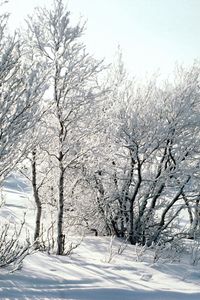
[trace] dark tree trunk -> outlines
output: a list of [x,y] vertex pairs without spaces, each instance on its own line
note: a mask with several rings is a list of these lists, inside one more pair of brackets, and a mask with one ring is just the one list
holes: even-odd
[[35,201],[37,210],[36,215],[36,220],[34,237],[34,241],[35,241],[37,246],[39,246],[38,241],[40,235],[41,219],[42,210],[42,206],[38,192],[37,181],[37,177],[36,160],[36,150],[33,150],[32,155],[32,183],[34,199]]
[[63,158],[63,154],[64,153],[60,152],[59,157],[59,166],[60,170],[59,185],[59,192],[58,207],[58,211],[57,230],[57,255],[62,255],[64,252],[64,242],[63,227],[63,223],[64,205],[64,173]]
[[[165,225],[165,219],[167,214],[170,210],[173,205],[178,201],[183,192],[185,185],[189,182],[190,178],[190,176],[188,176],[187,180],[183,183],[179,190],[171,202],[167,205],[162,214],[161,217],[158,227],[156,231],[153,235],[152,238],[151,237],[147,243],[147,246],[151,246],[153,242],[154,243],[157,243],[158,240],[163,230],[164,230],[168,227],[166,226]],[[168,222],[169,225],[172,222]],[[172,218],[173,220],[173,217]]]
[[137,157],[137,166],[138,180],[134,190],[133,195],[130,201],[130,215],[129,222],[130,220],[129,236],[129,240],[131,244],[136,244],[138,241],[138,235],[136,231],[135,233],[134,222],[134,204],[140,188],[142,182],[141,169],[141,163],[139,159],[139,157]]

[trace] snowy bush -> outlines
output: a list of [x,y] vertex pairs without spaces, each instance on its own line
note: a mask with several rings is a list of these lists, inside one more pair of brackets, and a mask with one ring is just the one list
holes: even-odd
[[0,235],[0,268],[9,266],[9,265],[13,264],[15,269],[21,267],[22,262],[25,257],[29,254],[31,247],[30,239],[28,233],[25,240],[21,236],[23,228],[24,228],[25,220],[24,220],[19,227],[18,225],[12,226],[7,222],[1,226]]

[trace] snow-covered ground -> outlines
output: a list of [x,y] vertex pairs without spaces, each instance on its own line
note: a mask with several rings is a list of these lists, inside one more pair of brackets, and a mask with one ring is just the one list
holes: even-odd
[[[125,246],[120,241],[115,239],[111,242],[110,238],[86,236],[83,240],[80,246],[68,257],[51,256],[45,253],[35,253],[27,257],[24,261],[23,268],[12,273],[5,269],[0,269],[0,299],[64,299],[97,300],[156,300],[160,299],[165,300],[169,299],[178,300],[195,300],[200,299],[200,266],[191,266],[187,260],[173,263],[161,261],[153,263],[153,253],[150,251],[143,253],[141,249],[130,245]],[[11,184],[12,179],[6,185],[3,193],[5,204],[0,210],[1,220],[10,218],[10,222],[19,221],[22,219],[25,211],[27,211],[27,226],[31,231],[34,226],[34,217],[35,213],[34,204],[31,197],[30,190],[24,192],[20,184]],[[123,249],[122,254],[118,254],[119,249]]]

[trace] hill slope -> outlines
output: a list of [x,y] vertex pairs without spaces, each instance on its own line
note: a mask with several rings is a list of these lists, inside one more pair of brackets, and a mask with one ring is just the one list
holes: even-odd
[[[8,270],[0,269],[0,299],[65,299],[88,300],[122,300],[140,300],[153,300],[160,299],[165,300],[169,299],[178,300],[200,299],[200,272],[199,267],[193,267],[187,261],[184,263],[153,263],[153,254],[150,250],[143,254],[142,249],[129,245],[123,245],[120,241],[115,239],[94,237],[89,236],[84,238],[79,247],[69,256],[62,257],[56,256],[51,256],[45,253],[35,253],[27,257],[24,261],[22,269],[10,274]],[[34,227],[34,205],[30,193],[17,190],[15,185],[13,184],[8,186],[4,193],[5,206],[0,209],[1,218],[9,219],[11,223],[15,221],[19,222],[23,217],[24,211],[27,211],[28,221],[27,226],[31,231]],[[121,255],[118,254],[119,250],[125,248]],[[140,258],[144,262],[139,262]]]

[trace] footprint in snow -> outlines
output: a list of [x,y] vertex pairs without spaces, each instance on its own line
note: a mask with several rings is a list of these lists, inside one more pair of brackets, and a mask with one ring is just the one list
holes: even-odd
[[152,274],[142,274],[141,278],[140,279],[145,281],[149,281],[152,277]]

